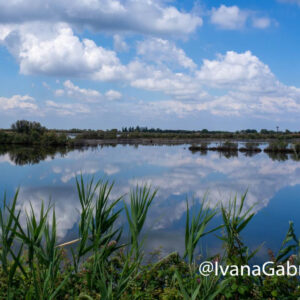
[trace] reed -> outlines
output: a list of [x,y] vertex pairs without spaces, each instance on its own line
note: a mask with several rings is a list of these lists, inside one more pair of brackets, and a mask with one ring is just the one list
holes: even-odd
[[237,200],[237,196],[234,197],[233,201],[230,201],[227,207],[221,204],[221,210],[224,226],[224,234],[220,238],[224,243],[225,248],[226,252],[226,256],[229,263],[247,264],[251,258],[255,255],[258,249],[249,254],[250,250],[244,244],[241,238],[241,232],[246,228],[247,224],[251,221],[255,214],[253,211],[254,205],[245,210],[244,211],[244,206],[247,192],[242,195],[240,201]]
[[151,204],[156,195],[157,190],[152,191],[151,188],[146,185],[142,187],[137,186],[136,189],[131,191],[130,196],[130,207],[125,203],[125,209],[130,231],[130,242],[132,246],[132,249],[135,254],[135,257],[138,258],[140,253],[141,246],[139,243],[139,238],[143,227],[145,223],[148,211]]
[[208,234],[213,232],[221,228],[222,226],[217,227],[210,230],[206,232],[206,228],[209,223],[216,214],[218,210],[214,209],[210,209],[205,203],[205,198],[204,198],[197,213],[193,213],[192,209],[190,211],[188,200],[186,202],[187,211],[186,214],[185,239],[185,249],[184,258],[187,258],[190,265],[193,263],[195,249],[201,238],[202,238]]

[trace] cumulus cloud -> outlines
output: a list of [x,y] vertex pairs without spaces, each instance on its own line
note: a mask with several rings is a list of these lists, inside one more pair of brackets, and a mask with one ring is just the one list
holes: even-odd
[[279,82],[268,66],[261,61],[249,51],[242,53],[237,53],[233,51],[229,51],[224,55],[218,55],[217,60],[204,60],[203,64],[197,75],[202,82],[210,87],[229,91],[225,95],[217,97],[207,105],[218,115],[218,111],[222,114],[230,113],[239,115],[244,114],[249,114],[258,115],[262,114],[267,115],[277,114],[281,115],[287,112],[297,112],[300,108],[300,89],[290,86],[285,85]]
[[55,95],[59,97],[66,96],[71,99],[78,100],[90,103],[94,103],[106,100],[118,100],[122,98],[122,94],[120,92],[113,90],[108,90],[104,95],[98,91],[97,90],[81,88],[80,87],[75,85],[72,81],[68,80],[67,80],[63,83],[64,89],[59,89],[55,90]]
[[[292,86],[288,86],[278,81],[276,77],[271,71],[269,67],[249,51],[242,53],[238,53],[233,51],[229,51],[224,55],[218,55],[215,60],[204,60],[202,66],[196,73],[196,77],[190,77],[188,79],[191,89],[181,89],[177,85],[177,94],[173,94],[173,100],[168,100],[146,104],[148,111],[152,113],[157,114],[161,111],[168,114],[175,114],[180,117],[196,114],[203,111],[207,111],[214,115],[223,116],[252,116],[262,118],[274,118],[274,116],[282,118],[288,113],[290,119],[300,111],[300,89]],[[152,78],[146,81],[144,79],[140,84],[148,83],[148,87],[157,88],[165,81]],[[216,96],[211,93],[204,92],[207,86],[211,90],[215,89],[221,91],[221,95]]]
[[16,1],[0,1],[0,17],[1,23],[21,23],[35,21],[62,22],[66,22],[75,26],[91,28],[98,31],[136,32],[134,33],[184,36],[193,32],[202,24],[202,18],[192,13],[182,12],[172,5],[168,5],[163,1],[146,1],[124,0],[126,1],[112,0],[75,1],[67,0],[63,1],[55,0],[20,0]]
[[151,61],[163,63],[173,63],[177,66],[181,66],[188,69],[192,69],[196,68],[196,65],[191,58],[188,57],[183,50],[179,48],[172,42],[159,38],[151,38],[144,41],[138,43],[137,49],[137,53],[142,56],[146,59]]
[[[189,74],[181,72],[175,72],[163,63],[158,65],[154,64],[148,64],[138,59],[134,60],[127,65],[121,65],[125,70],[121,81],[135,88],[151,91],[160,91],[170,97],[169,99],[162,99],[155,101],[135,101],[123,104],[119,107],[112,107],[110,100],[118,100],[123,96],[119,91],[109,90],[102,94],[97,90],[82,88],[76,85],[70,80],[65,81],[62,87],[54,92],[57,96],[70,98],[73,102],[56,102],[48,100],[44,107],[40,107],[39,111],[50,112],[64,116],[69,115],[89,115],[95,111],[99,112],[100,108],[92,103],[102,102],[101,111],[111,112],[117,110],[125,110],[132,116],[141,114],[145,117],[150,116],[163,116],[167,114],[183,118],[206,111],[213,115],[224,116],[250,116],[262,118],[283,118],[289,112],[289,120],[300,111],[300,89],[279,82],[268,66],[249,51],[242,53],[229,51],[223,55],[219,54],[215,59],[210,60],[206,59],[198,70],[194,70]],[[20,105],[12,101],[10,107],[38,107],[28,95]],[[4,107],[8,107],[8,102],[6,98]],[[215,94],[210,91],[221,91]]]
[[71,28],[66,24],[57,24],[50,28],[40,29],[40,24],[26,24],[28,25],[16,26],[2,27],[0,36],[2,36],[2,42],[15,57],[19,61],[21,74],[37,74],[57,76],[88,76],[92,74],[98,78],[108,80],[116,77],[120,67],[120,63],[114,51],[107,50],[102,47],[96,45],[94,41],[87,39],[80,40],[73,32]]
[[233,51],[229,51],[224,55],[218,55],[217,60],[209,60],[205,59],[201,68],[198,74],[198,78],[207,84],[214,87],[225,87],[234,89],[251,90],[263,90],[277,84],[275,77],[268,66],[261,62],[258,57],[254,56],[249,50],[243,53],[238,53]]
[[237,5],[231,6],[227,6],[222,4],[219,8],[213,8],[211,12],[211,23],[217,26],[222,29],[233,30],[243,29],[247,23],[250,18],[252,21],[252,27],[260,29],[265,29],[271,25],[271,20],[267,17],[257,17],[257,13],[252,11],[244,10],[240,9]]
[[109,100],[118,100],[122,98],[122,94],[119,92],[114,90],[110,90],[105,93],[105,97]]
[[[78,77],[100,81],[116,81],[130,87],[149,91],[161,92],[166,95],[168,99],[159,99],[155,101],[137,101],[127,105],[126,111],[157,115],[167,113],[181,117],[203,111],[207,111],[212,114],[225,116],[232,115],[239,116],[249,114],[257,116],[262,114],[274,116],[291,110],[298,111],[300,90],[280,83],[267,65],[249,51],[242,53],[230,51],[211,60],[205,59],[200,67],[180,48],[173,42],[160,38],[148,38],[137,43],[137,56],[132,58],[127,64],[122,63],[116,52],[98,45],[90,39],[79,39],[67,23],[59,23],[54,26],[48,26],[41,29],[38,22],[19,25],[13,24],[0,26],[0,41],[16,58],[20,65],[20,73],[27,74]],[[49,99],[42,109],[61,115],[71,115],[78,114],[87,115],[98,108],[90,106],[100,101],[121,99],[122,94],[114,89],[102,93],[96,90],[84,88],[77,86],[71,81],[67,79],[62,87],[55,91],[56,96],[60,97],[64,96],[83,103],[55,102]],[[117,108],[101,105],[102,110],[111,111]],[[23,106],[36,104],[27,101]],[[218,89],[217,97],[213,90]],[[263,22],[258,26],[264,27]]]
[[[31,74],[55,76],[82,77],[95,80],[104,81],[122,81],[129,84],[134,87],[149,90],[162,91],[168,94],[184,94],[198,91],[197,84],[192,80],[190,76],[183,73],[173,72],[170,67],[182,67],[190,69],[195,69],[196,65],[184,52],[184,51],[168,41],[160,39],[151,39],[140,43],[138,47],[138,52],[143,58],[146,57],[153,61],[156,56],[161,65],[148,64],[140,59],[134,59],[126,65],[122,64],[114,51],[106,49],[97,45],[94,41],[87,39],[81,41],[67,24],[58,24],[49,30],[47,29],[41,32],[37,24],[30,24],[32,26],[26,25],[11,27],[9,31],[6,26],[2,27],[2,42],[16,58],[19,62],[20,66],[20,72],[23,74]],[[61,89],[56,92],[58,96],[64,94]],[[74,92],[74,87],[71,87],[69,92]],[[80,94],[88,92],[82,90]],[[171,61],[171,66],[166,65]],[[157,48],[154,47],[157,42]],[[77,88],[77,93],[80,92]]]
[[248,17],[248,13],[242,10],[240,10],[238,6],[228,6],[222,5],[218,8],[214,8],[212,9],[211,20],[212,23],[224,29],[239,29],[243,28],[245,24]]
[[199,91],[199,87],[196,81],[190,76],[186,74],[182,73],[174,73],[168,68],[164,66],[160,68],[157,68],[138,61],[136,61],[129,64],[129,73],[128,73],[131,86],[138,88],[147,90],[152,91],[161,91],[169,95],[177,97],[188,98],[193,95]]
[[21,110],[27,111],[30,112],[36,111],[38,107],[36,103],[35,99],[27,95],[24,96],[20,95],[15,95],[10,98],[2,97],[0,97],[0,111]]
[[66,95],[71,98],[82,100],[89,102],[94,102],[100,100],[102,97],[101,93],[95,90],[81,88],[72,83],[70,80],[68,80],[64,82],[64,89],[60,89],[55,91],[56,96],[61,96]]

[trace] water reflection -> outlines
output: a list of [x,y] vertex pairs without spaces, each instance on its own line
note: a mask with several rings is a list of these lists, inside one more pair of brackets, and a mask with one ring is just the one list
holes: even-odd
[[[146,225],[148,229],[148,247],[152,248],[160,245],[169,251],[181,249],[184,229],[184,223],[186,207],[185,202],[186,197],[194,197],[196,204],[200,202],[204,194],[208,193],[209,204],[213,207],[221,202],[225,203],[236,194],[243,194],[248,188],[248,194],[246,200],[246,209],[256,203],[255,210],[259,213],[247,233],[249,239],[254,246],[266,240],[266,250],[269,245],[280,244],[283,236],[277,236],[277,232],[281,230],[298,208],[300,202],[294,201],[292,205],[288,205],[288,201],[300,192],[300,163],[294,160],[270,157],[265,152],[253,156],[242,153],[226,153],[214,151],[191,153],[186,146],[118,146],[114,147],[98,147],[91,149],[79,149],[68,152],[45,152],[38,157],[45,158],[44,162],[38,164],[39,160],[33,160],[37,164],[25,167],[23,162],[30,161],[35,150],[28,150],[26,156],[19,150],[2,151],[0,157],[0,168],[5,171],[6,177],[0,179],[0,187],[13,193],[17,186],[21,185],[19,206],[24,212],[30,200],[36,210],[40,207],[41,199],[48,200],[51,195],[57,209],[58,231],[61,240],[69,239],[73,235],[77,225],[79,204],[75,188],[75,177],[81,173],[86,178],[93,176],[97,178],[105,178],[116,182],[113,197],[125,194],[138,183],[148,183],[155,187],[159,188],[158,196],[151,209]],[[274,222],[274,213],[272,203],[279,196],[281,215]],[[286,188],[293,188],[293,194],[286,194]],[[219,248],[218,244],[212,243],[211,248]],[[300,225],[296,223],[296,229],[300,232]],[[287,158],[294,158],[290,154]]]
[[33,164],[37,164],[42,161],[48,159],[53,159],[59,153],[62,157],[70,150],[65,147],[39,147],[5,146],[1,145],[0,150],[0,156],[4,156],[8,155],[10,162],[14,164],[22,166],[22,165]]
[[[54,159],[58,154],[63,157],[69,152],[74,150],[74,148],[60,147],[44,147],[36,146],[30,147],[26,146],[10,145],[11,146],[0,145],[0,162],[4,160],[20,166],[29,164],[30,165],[39,163],[44,160],[50,159]],[[228,159],[242,155],[248,157],[252,157],[259,154],[261,152],[251,151],[240,152],[237,150],[215,150],[216,153],[218,153],[219,157],[224,157]],[[271,159],[275,161],[285,161],[289,159],[297,161],[300,159],[296,153],[290,154],[273,152],[269,152],[265,154]],[[92,152],[102,148],[129,147],[125,144],[119,145],[115,144],[83,146],[79,146],[75,148],[79,152],[91,151]],[[206,149],[202,149],[195,151],[191,150],[191,154],[204,156],[208,154],[210,150]],[[129,146],[137,149],[139,148],[139,144],[134,144]],[[150,145],[147,147],[155,147],[154,145]]]
[[272,159],[274,161],[284,161],[288,160],[290,155],[286,154],[287,153],[283,153],[269,152],[271,153],[267,153],[267,154],[271,160]]

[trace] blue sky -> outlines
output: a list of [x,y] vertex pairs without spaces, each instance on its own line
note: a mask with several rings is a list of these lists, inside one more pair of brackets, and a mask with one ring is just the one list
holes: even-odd
[[0,127],[8,127],[17,119],[36,120],[51,128],[116,128],[139,125],[151,127],[193,129],[214,129],[235,130],[249,128],[262,128],[275,129],[277,125],[282,129],[300,130],[299,116],[300,110],[300,41],[299,37],[300,21],[300,0],[253,0],[226,1],[206,0],[194,1],[132,0],[28,0],[8,1],[0,0]]

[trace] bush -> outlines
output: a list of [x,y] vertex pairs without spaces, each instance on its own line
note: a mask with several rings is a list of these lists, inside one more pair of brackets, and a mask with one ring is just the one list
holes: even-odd
[[237,151],[238,149],[238,144],[234,142],[228,141],[226,141],[222,143],[217,147],[220,150],[233,151]]
[[288,146],[288,142],[287,142],[284,140],[277,140],[275,141],[269,142],[269,144],[267,148],[265,148],[264,152],[292,152],[292,149],[289,149]]

